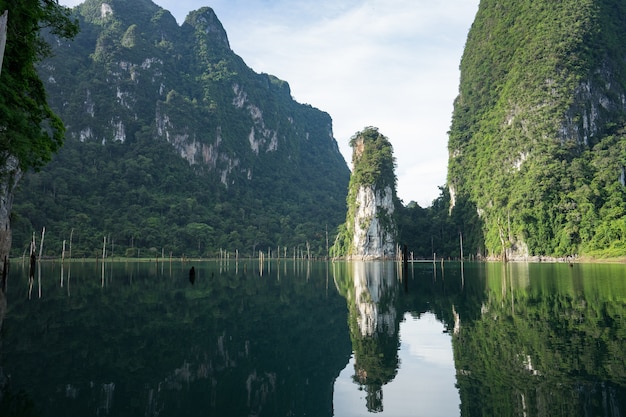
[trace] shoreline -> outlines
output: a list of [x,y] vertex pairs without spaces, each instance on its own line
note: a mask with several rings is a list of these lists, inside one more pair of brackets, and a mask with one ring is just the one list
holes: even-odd
[[[626,256],[601,258],[585,255],[581,256],[556,257],[542,256],[511,257],[505,262],[516,263],[616,263],[626,263]],[[115,257],[108,257],[103,260],[106,262],[154,262],[158,263],[179,262],[200,262],[257,261],[261,258],[251,258],[245,257],[225,259],[217,257],[213,258],[167,257],[163,258],[159,257],[141,258]],[[70,258],[45,257],[37,262],[65,263],[102,262],[102,258],[98,257],[90,258]],[[331,262],[338,261],[363,261],[367,262],[384,261],[393,261],[402,262],[394,258],[378,259],[373,258],[369,259],[346,258],[342,257],[327,260],[319,258],[311,259],[308,261],[327,261]],[[453,261],[459,262],[462,260],[458,258],[451,259],[449,258],[416,258],[408,261],[410,263],[448,262]],[[475,257],[472,259],[464,259],[463,262],[503,262],[501,258],[497,257],[485,257],[479,258]],[[23,263],[28,262],[19,257],[8,258],[10,263]],[[264,258],[265,261],[274,260],[280,261],[295,260],[292,258],[288,257],[286,258]],[[308,259],[296,258],[297,262]]]

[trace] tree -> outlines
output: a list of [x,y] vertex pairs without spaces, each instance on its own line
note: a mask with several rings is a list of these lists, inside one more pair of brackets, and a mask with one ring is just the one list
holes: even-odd
[[[58,4],[58,0],[0,0],[0,11],[8,10],[7,37],[3,66],[0,76],[0,259],[4,261],[8,256],[11,245],[10,217],[14,191],[24,172],[29,169],[38,169],[51,159],[52,154],[62,145],[65,130],[60,118],[55,115],[47,104],[45,90],[36,70],[36,64],[50,54],[50,48],[43,38],[47,32],[71,40],[78,32],[78,23],[70,17],[70,10]],[[0,271],[4,275],[5,263],[0,261]]]

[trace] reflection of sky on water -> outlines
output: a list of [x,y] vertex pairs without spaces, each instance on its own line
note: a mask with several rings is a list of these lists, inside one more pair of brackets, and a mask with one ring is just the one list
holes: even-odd
[[[420,318],[415,318],[407,313],[400,325],[400,336],[401,344],[399,353],[400,363],[398,372],[393,381],[383,387],[383,411],[375,414],[385,416],[458,416],[460,401],[458,390],[455,386],[456,381],[451,338],[449,334],[443,333],[444,327],[431,312],[422,314]],[[354,357],[352,357],[335,382],[334,393],[334,415],[338,417],[373,416],[367,410],[364,390],[360,391],[358,385],[351,380],[354,373]]]
[[418,319],[414,318],[407,314],[400,326],[402,350],[408,349],[411,355],[431,364],[436,365],[442,368],[454,370],[453,355],[450,335],[443,332],[444,328],[442,323],[438,321],[432,313],[425,313]]

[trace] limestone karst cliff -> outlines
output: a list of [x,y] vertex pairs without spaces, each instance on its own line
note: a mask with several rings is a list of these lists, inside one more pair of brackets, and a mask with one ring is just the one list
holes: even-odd
[[394,212],[393,190],[389,185],[380,190],[372,185],[360,185],[357,191],[355,202],[355,207],[353,244],[354,250],[353,257],[364,259],[381,259],[395,256],[395,227],[392,220]]
[[312,256],[326,256],[326,230],[332,230],[344,219],[349,170],[333,135],[331,118],[327,113],[293,99],[288,83],[268,74],[255,73],[230,47],[226,31],[212,9],[205,7],[191,12],[180,26],[170,13],[148,0],[87,0],[72,10],[82,29],[73,42],[52,38],[54,56],[39,68],[51,106],[67,126],[65,144],[53,161],[40,172],[27,175],[15,200],[16,217],[13,253],[21,255],[33,231],[47,226],[46,243],[52,255],[59,255],[63,243],[74,230],[75,253],[91,256],[101,250],[103,234],[115,242],[116,254],[133,255],[160,254],[213,255],[222,248],[245,255],[271,251],[308,247]]
[[514,1],[481,0],[477,15],[469,33],[462,60],[459,94],[455,102],[449,141],[448,185],[452,206],[473,207],[459,225],[461,232],[464,224],[476,224],[475,217],[483,224],[476,245],[465,252],[524,259],[529,256],[559,256],[580,254],[618,256],[626,255],[626,189],[623,178],[626,161],[626,3],[616,0]]
[[395,162],[391,145],[387,138],[372,127],[368,127],[353,136],[350,143],[353,149],[353,171],[350,179],[347,216],[333,248],[333,255],[353,259],[372,260],[394,258],[397,242],[397,228],[394,216],[397,202],[396,189]]

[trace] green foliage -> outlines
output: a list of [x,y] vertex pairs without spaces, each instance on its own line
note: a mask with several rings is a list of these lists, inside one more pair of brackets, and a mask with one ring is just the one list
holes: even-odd
[[484,241],[480,238],[483,226],[477,215],[475,206],[470,202],[466,200],[457,201],[454,208],[450,211],[450,196],[447,189],[440,187],[440,196],[432,202],[431,206],[423,208],[413,202],[405,207],[400,207],[396,214],[400,245],[407,245],[408,255],[416,259],[430,259],[434,257],[448,259],[458,259],[461,255],[461,242],[463,245],[463,255],[465,259],[484,254]]
[[73,229],[73,254],[77,256],[94,256],[102,252],[103,236],[114,242],[114,253],[141,256],[158,253],[193,256],[213,256],[223,249],[244,256],[287,248],[290,255],[309,244],[311,256],[327,256],[326,230],[334,230],[345,214],[345,197],[350,173],[332,135],[332,121],[326,113],[293,100],[287,83],[266,74],[257,74],[229,49],[225,31],[209,7],[192,13],[181,27],[172,16],[150,1],[110,0],[111,13],[102,14],[101,1],[89,0],[73,10],[82,30],[71,45],[53,38],[55,56],[39,70],[50,96],[50,104],[67,126],[65,146],[42,172],[24,177],[23,186],[15,198],[14,255],[20,256],[32,233],[46,226],[46,254],[57,255]]
[[[360,187],[371,187],[375,190],[383,190],[387,187],[391,188],[396,208],[401,205],[396,196],[396,180],[395,170],[396,164],[392,146],[387,137],[383,135],[374,127],[367,127],[362,131],[355,133],[350,140],[350,145],[353,149],[352,163],[353,167],[348,188],[346,223],[338,230],[337,238],[331,250],[331,257],[342,257],[353,254],[353,235],[355,227],[355,218],[357,210],[357,195]],[[383,230],[395,229],[395,219],[389,218],[388,213],[380,211],[377,215]],[[365,223],[360,226],[365,227]]]
[[351,189],[366,185],[372,185],[379,189],[389,186],[395,189],[397,180],[395,174],[396,161],[393,155],[393,148],[387,137],[379,133],[378,129],[374,127],[367,127],[362,131],[358,132],[350,139],[350,145],[353,149],[353,172],[351,176]]
[[547,2],[483,0],[469,34],[461,66],[460,94],[455,102],[449,145],[450,154],[448,180],[459,201],[466,200],[476,207],[485,226],[481,233],[487,254],[522,253],[524,245],[532,255],[567,255],[613,248],[621,237],[620,226],[625,219],[619,207],[624,195],[624,184],[619,181],[624,157],[616,154],[623,146],[617,128],[625,124],[624,111],[619,97],[624,94],[626,83],[626,64],[623,47],[626,36],[624,21],[626,6],[621,2],[612,0]]
[[0,156],[0,164],[10,155],[17,157],[21,169],[40,168],[63,143],[64,127],[62,122],[48,105],[44,86],[35,69],[36,63],[50,54],[50,48],[43,38],[42,28],[61,37],[70,38],[75,36],[78,30],[77,23],[69,17],[69,10],[52,0],[2,0],[0,4],[0,11],[8,10],[7,39],[2,71],[0,77]]

